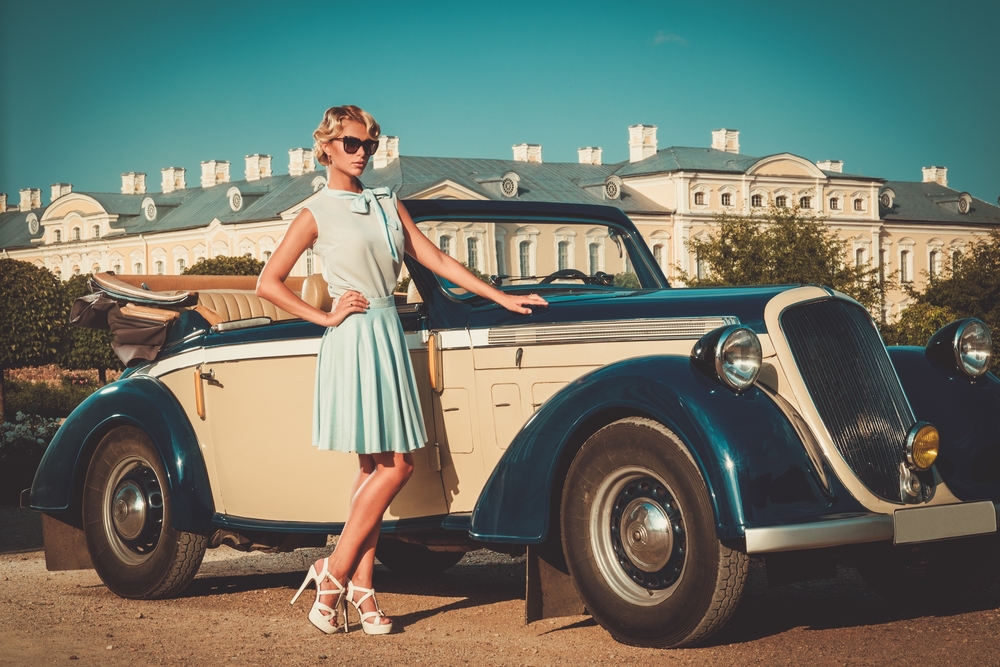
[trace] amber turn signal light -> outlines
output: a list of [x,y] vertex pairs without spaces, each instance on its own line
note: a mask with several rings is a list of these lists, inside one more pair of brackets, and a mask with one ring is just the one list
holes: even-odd
[[908,463],[914,468],[920,470],[927,470],[934,464],[939,452],[939,433],[933,425],[925,422],[917,422],[910,431],[906,445],[906,455]]

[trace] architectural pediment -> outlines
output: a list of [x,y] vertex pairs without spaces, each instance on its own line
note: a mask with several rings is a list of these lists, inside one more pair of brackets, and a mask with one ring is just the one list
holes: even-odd
[[413,199],[450,199],[473,200],[484,200],[489,199],[480,193],[474,191],[454,181],[448,179],[444,179],[433,184],[423,189],[414,192],[407,197]]
[[814,164],[807,160],[789,153],[783,153],[762,158],[751,166],[747,171],[747,175],[765,176],[827,178],[827,175]]
[[62,219],[74,212],[82,216],[97,214],[108,214],[103,206],[95,199],[82,193],[71,193],[60,198],[46,209],[40,220],[43,224],[48,221]]

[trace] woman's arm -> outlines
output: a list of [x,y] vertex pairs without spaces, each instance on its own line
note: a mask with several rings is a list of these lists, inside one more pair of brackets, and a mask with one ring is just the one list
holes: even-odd
[[406,252],[432,272],[473,293],[491,300],[509,310],[523,314],[531,314],[532,310],[526,306],[548,306],[547,302],[535,293],[526,296],[507,294],[478,279],[461,264],[438,248],[419,230],[402,203],[397,200],[399,216],[403,223]]
[[302,254],[315,243],[318,236],[316,222],[310,210],[304,208],[291,223],[284,237],[266,264],[258,280],[255,292],[260,297],[291,314],[311,322],[328,327],[338,326],[346,317],[353,313],[364,313],[368,306],[368,301],[359,293],[352,290],[344,293],[338,300],[333,312],[327,313],[306,303],[285,286],[284,281]]

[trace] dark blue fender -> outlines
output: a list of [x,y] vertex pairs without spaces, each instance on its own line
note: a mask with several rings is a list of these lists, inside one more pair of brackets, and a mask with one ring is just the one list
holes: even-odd
[[940,476],[954,494],[963,500],[989,499],[1000,502],[1000,381],[991,372],[973,381],[952,366],[946,366],[929,359],[923,347],[889,347],[889,353],[917,419],[930,422],[938,429],[941,438],[940,453],[935,466]]
[[601,368],[571,383],[549,401],[531,418],[507,450],[483,490],[472,517],[471,536],[486,542],[539,543],[546,538],[553,509],[568,461],[585,438],[600,427],[623,416],[645,416],[665,425],[682,439],[702,472],[712,500],[720,539],[741,538],[745,528],[797,521],[813,516],[864,510],[828,471],[829,488],[825,490],[796,432],[771,398],[755,386],[739,395],[722,386],[719,380],[686,357],[654,356],[627,360]]
[[157,379],[143,375],[134,375],[108,385],[94,393],[72,412],[50,443],[37,470],[31,490],[31,508],[48,513],[62,513],[77,507],[83,482],[92,452],[104,435],[117,425],[133,425],[145,431],[159,452],[166,470],[170,492],[172,522],[174,529],[191,532],[206,532],[210,530],[214,507],[207,473],[198,442],[186,415],[172,394]]

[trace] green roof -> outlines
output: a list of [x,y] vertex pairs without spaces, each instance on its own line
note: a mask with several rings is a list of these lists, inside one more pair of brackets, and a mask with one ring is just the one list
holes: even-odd
[[973,197],[969,213],[959,213],[958,203],[960,192],[934,182],[887,181],[884,186],[892,189],[895,195],[892,209],[888,210],[880,205],[880,216],[883,220],[893,222],[897,221],[960,224],[983,224],[996,225],[1000,224],[1000,208],[984,201]]

